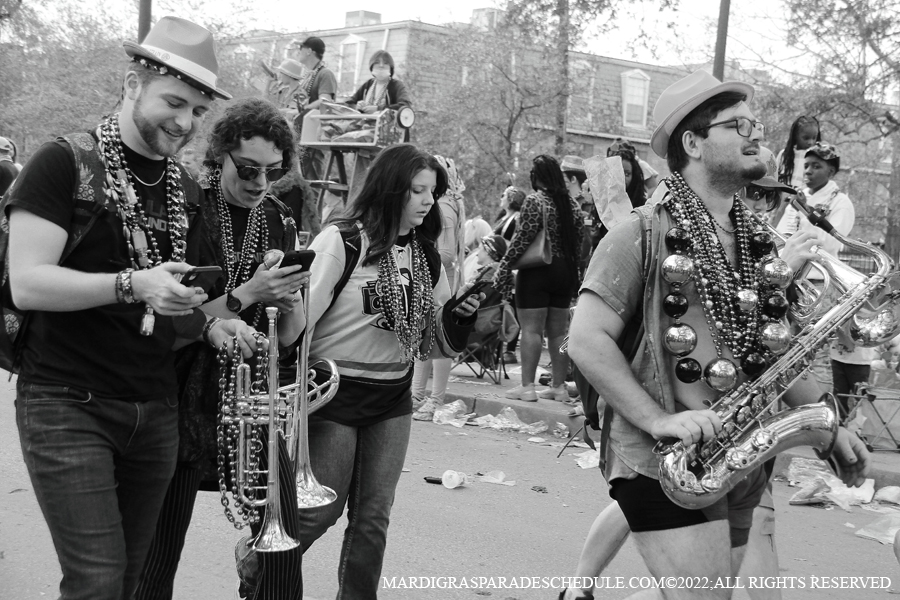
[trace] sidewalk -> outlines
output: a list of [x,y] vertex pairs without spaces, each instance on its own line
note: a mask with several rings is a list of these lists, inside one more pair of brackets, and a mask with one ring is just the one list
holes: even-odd
[[[500,385],[494,384],[487,375],[479,380],[466,365],[459,365],[453,369],[444,403],[449,403],[458,399],[464,401],[470,411],[479,416],[487,414],[496,415],[506,406],[512,407],[523,422],[532,423],[542,419],[552,430],[557,422],[567,425],[571,434],[577,432],[584,422],[584,418],[568,416],[573,407],[551,400],[540,399],[536,402],[525,402],[506,398],[503,393],[520,383],[520,364],[506,366],[510,379],[502,379]],[[890,485],[900,487],[900,454],[893,452],[878,451],[872,453],[872,466],[868,477],[875,479],[875,489]],[[775,470],[776,474],[786,473],[789,463],[793,457],[815,458],[814,452],[810,447],[800,446],[781,453],[776,460]],[[549,364],[549,356],[544,349],[539,365]],[[545,369],[539,366],[536,380]],[[599,439],[599,432],[594,432],[593,439]],[[536,385],[538,391],[543,387]]]

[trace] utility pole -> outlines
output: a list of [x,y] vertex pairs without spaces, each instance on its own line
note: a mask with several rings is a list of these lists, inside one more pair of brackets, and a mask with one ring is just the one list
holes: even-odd
[[140,0],[139,5],[138,43],[142,43],[145,37],[149,31],[151,26],[152,8],[152,0]]
[[569,50],[570,38],[569,34],[570,8],[568,0],[556,0],[556,12],[559,19],[559,36],[557,40],[557,57],[560,62],[562,92],[557,99],[556,118],[555,152],[560,158],[565,152],[567,140],[567,118],[570,86],[569,77]]
[[720,9],[713,67],[713,75],[722,82],[724,78],[725,55],[730,9],[730,0],[720,0]]

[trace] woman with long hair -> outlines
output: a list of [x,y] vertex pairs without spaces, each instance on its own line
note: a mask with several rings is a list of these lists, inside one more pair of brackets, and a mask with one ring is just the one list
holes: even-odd
[[[317,252],[312,268],[309,319],[312,355],[330,358],[338,365],[341,381],[336,397],[310,417],[308,438],[312,468],[318,481],[337,492],[337,500],[329,505],[302,510],[300,537],[305,550],[341,517],[346,504],[349,522],[345,532],[338,574],[338,598],[375,598],[379,584],[391,508],[408,446],[411,424],[412,400],[410,391],[413,361],[431,357],[455,355],[463,349],[474,322],[480,296],[467,296],[468,285],[460,291],[461,304],[450,305],[450,288],[435,244],[443,228],[437,200],[447,192],[447,174],[435,158],[409,144],[386,147],[373,162],[361,190],[343,219],[325,228],[309,247]],[[339,293],[335,293],[349,256],[354,266]]]
[[[522,207],[516,232],[494,278],[495,288],[509,301],[515,286],[515,304],[520,325],[522,365],[521,384],[505,393],[507,397],[532,402],[537,401],[538,395],[534,387],[534,379],[541,351],[543,332],[547,331],[552,370],[551,388],[541,391],[543,397],[551,397],[559,401],[568,401],[568,394],[564,385],[568,367],[568,357],[558,351],[568,328],[569,308],[580,281],[579,266],[583,229],[583,218],[577,202],[570,196],[558,161],[551,156],[541,155],[532,160],[531,183],[535,192],[527,197]],[[545,235],[549,240],[553,258],[549,265],[519,270],[514,284],[512,273],[513,266],[524,253],[544,226],[544,213],[547,217],[547,229]]]
[[[784,149],[777,155],[776,159],[778,181],[791,187],[796,190],[802,190],[805,186],[803,179],[804,171],[804,163],[806,151],[815,144],[821,141],[821,130],[818,120],[812,116],[801,115],[792,124],[787,142]],[[777,227],[784,215],[789,203],[783,200],[778,207],[768,215],[770,224]]]
[[609,156],[620,156],[622,160],[622,164],[625,177],[626,192],[634,208],[644,205],[646,201],[646,195],[643,172],[635,154],[629,150],[623,149],[612,152]]

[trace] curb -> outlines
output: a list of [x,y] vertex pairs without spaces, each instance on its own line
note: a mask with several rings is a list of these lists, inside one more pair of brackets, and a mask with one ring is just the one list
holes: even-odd
[[[540,399],[534,403],[504,398],[497,393],[469,395],[455,393],[448,390],[445,396],[445,403],[460,400],[464,402],[469,412],[473,412],[479,417],[487,414],[496,415],[505,407],[512,407],[521,420],[527,423],[543,421],[552,429],[557,421],[567,426],[571,435],[579,430],[584,422],[584,417],[572,417],[568,415],[570,408],[552,400]],[[875,489],[887,486],[900,486],[900,453],[882,452],[872,452],[872,462],[868,477],[875,480]],[[774,469],[776,475],[787,476],[789,466],[793,458],[801,458],[812,459],[817,458],[811,447],[795,447],[780,453],[776,458]],[[599,432],[592,432],[591,438],[599,440]]]

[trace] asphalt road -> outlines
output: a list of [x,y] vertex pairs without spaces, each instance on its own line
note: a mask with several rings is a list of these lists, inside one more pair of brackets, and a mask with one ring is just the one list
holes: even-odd
[[[500,587],[500,577],[517,578],[518,585],[532,585],[525,579],[571,576],[586,532],[597,513],[610,502],[599,471],[579,469],[570,451],[557,460],[558,448],[530,443],[525,435],[415,422],[406,465],[397,493],[382,576],[396,585],[410,584],[412,576],[462,579],[485,578],[482,587],[465,589],[382,589],[380,597],[388,599],[478,599],[523,600],[556,598],[558,591],[542,587],[528,589]],[[775,486],[778,551],[785,585],[806,585],[806,589],[783,589],[785,599],[889,599],[900,593],[900,570],[890,547],[854,536],[854,530],[875,520],[879,515],[855,506],[850,514],[841,510],[787,505],[795,490],[778,481]],[[58,597],[59,570],[54,551],[23,465],[15,427],[12,383],[0,388],[0,600],[19,600]],[[234,587],[232,551],[240,535],[225,521],[217,494],[201,493],[176,584],[176,600],[231,599]],[[343,521],[326,534],[306,555],[304,567],[306,598],[320,600],[334,597]],[[621,578],[622,588],[607,590],[597,598],[620,599],[635,591],[630,578],[649,575],[630,541],[604,574]],[[453,490],[424,482],[424,476],[439,476],[446,468],[473,474],[501,469],[515,483],[514,487],[478,482]],[[812,577],[890,577],[888,589],[810,589]]]

